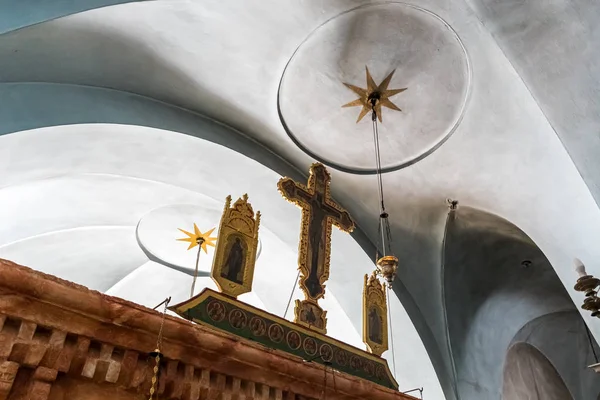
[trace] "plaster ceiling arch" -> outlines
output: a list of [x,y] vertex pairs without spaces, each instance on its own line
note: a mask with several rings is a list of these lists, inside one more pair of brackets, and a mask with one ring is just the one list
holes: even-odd
[[[453,356],[456,388],[460,396],[466,398],[487,398],[499,395],[502,387],[502,361],[512,340],[522,327],[532,320],[541,316],[565,310],[576,312],[576,308],[553,268],[543,253],[528,236],[512,223],[495,215],[468,207],[460,207],[449,214],[444,243],[444,258],[442,268],[444,300],[449,350]],[[531,264],[523,265],[522,260],[528,260]]]
[[[269,103],[269,93],[276,94],[276,84],[269,90],[269,80],[280,75],[276,70],[266,70],[259,57],[273,58],[285,61],[284,53],[274,52],[274,35],[256,26],[266,26],[260,18],[249,18],[236,3],[180,1],[147,1],[124,4],[92,10],[6,34],[0,41],[0,57],[10,54],[9,62],[0,68],[0,82],[42,82],[75,84],[115,89],[148,97],[207,116],[254,137],[261,136],[259,141],[268,147],[278,142],[269,133],[281,129],[278,121],[258,117],[263,113],[262,106]],[[293,29],[299,40],[304,31],[302,25],[336,12],[346,2],[337,0],[318,8],[297,6],[295,16],[298,20],[293,24],[276,21],[275,15],[287,15],[290,7],[282,3],[254,3],[254,13],[277,23],[291,35]],[[235,76],[238,83],[234,92],[229,87],[225,92],[221,74]],[[300,149],[290,148],[284,152],[289,154],[308,160]],[[248,73],[241,77],[236,65],[246,65]],[[256,44],[251,48],[240,43],[240,36]],[[225,16],[214,12],[219,8],[217,3],[226,7]],[[255,90],[253,86],[260,82],[266,86],[266,90]],[[212,40],[213,30],[217,31],[221,41]],[[295,44],[294,37],[281,36],[287,42]],[[38,68],[37,60],[44,59],[45,68]],[[26,71],[18,67],[22,62],[30,66]],[[227,20],[233,17],[240,19],[239,23]],[[140,17],[136,22],[130,20],[136,15]],[[155,37],[149,43],[148,34]],[[236,35],[230,35],[231,30],[236,30]],[[199,52],[199,44],[204,48]],[[220,62],[207,62],[212,59]]]
[[470,6],[510,61],[568,151],[598,204],[600,200],[600,179],[597,156],[600,152],[600,137],[596,134],[600,129],[600,55],[595,49],[600,41],[600,32],[597,22],[600,17],[600,3],[583,0],[564,1],[560,0],[512,2],[508,3],[489,0],[468,0]]
[[[43,80],[82,83],[95,86],[111,83],[110,87],[128,88],[117,77],[134,77],[127,83],[157,94],[159,98],[172,98],[244,132],[248,136],[241,139],[216,127],[204,134],[217,142],[227,140],[251,157],[282,171],[288,169],[300,177],[298,170],[306,170],[311,160],[289,142],[273,109],[279,73],[296,46],[320,22],[359,3],[328,1],[323,8],[269,1],[232,5],[228,2],[194,4],[159,1],[110,7],[68,17],[0,36],[0,54],[4,61],[0,73],[0,80],[13,82]],[[437,335],[440,326],[428,316],[437,315],[438,295],[423,289],[423,282],[439,280],[439,257],[445,197],[454,197],[467,204],[507,217],[530,235],[549,258],[565,285],[574,279],[570,265],[573,255],[583,259],[591,273],[598,275],[600,220],[598,208],[569,156],[526,86],[489,33],[466,2],[443,3],[426,0],[418,4],[440,15],[458,32],[470,54],[473,68],[473,100],[453,138],[430,156],[406,170],[384,176],[396,241],[396,253],[405,261],[400,282],[414,304],[409,306],[426,316],[414,322]],[[150,106],[131,93],[109,94],[105,91],[91,99],[87,90],[65,85],[29,84],[2,84],[2,93],[1,126],[10,128],[12,132],[23,130],[24,123],[40,126],[73,122],[78,111],[87,116],[86,122],[112,122],[127,123],[147,119],[159,128],[178,131],[200,132],[196,124],[207,127],[205,119],[192,117],[174,106]],[[60,44],[47,39],[78,27],[114,37],[125,34],[136,43],[167,59],[173,69],[200,80],[206,94],[217,88],[228,106],[218,110],[210,98],[199,98],[185,90],[174,94],[169,82],[157,79],[151,74],[120,74],[123,70],[97,71],[98,67],[115,65],[101,61],[127,60],[122,67],[135,71],[138,63],[127,58],[135,53],[105,54],[107,59],[92,63],[93,80],[82,82],[81,60],[96,60],[86,50],[88,42],[75,47],[76,35],[63,35]],[[334,194],[359,221],[362,229],[372,238],[376,237],[377,202],[373,182],[368,177],[350,176],[332,171],[336,185]],[[423,244],[414,249],[409,246],[414,242]],[[274,151],[267,151],[256,143],[261,143]],[[65,55],[72,55],[72,62],[66,62]],[[220,35],[234,30],[236,35]],[[600,331],[592,325],[592,329],[597,336]],[[569,290],[574,299],[580,295]],[[90,108],[84,111],[78,102]]]
[[504,375],[502,395],[502,400],[517,400],[526,398],[532,400],[572,400],[574,399],[560,375],[549,360],[536,348],[526,343],[517,343],[510,348],[507,354],[507,360],[504,369]]
[[[39,227],[41,223],[63,226],[65,222],[115,223],[120,220],[130,234],[124,241],[136,248],[135,225],[147,213],[172,204],[222,204],[226,195],[247,192],[255,210],[262,210],[261,239],[263,245],[254,282],[256,299],[244,299],[254,304],[260,300],[266,309],[282,316],[296,277],[297,245],[300,214],[298,209],[280,198],[275,185],[280,175],[248,157],[211,142],[186,135],[142,127],[101,124],[50,127],[0,136],[0,148],[3,172],[0,176],[0,201],[3,205],[1,219],[10,219],[13,224],[0,236],[17,235],[19,225]],[[363,275],[372,268],[372,261],[349,235],[333,231],[332,270],[323,307],[329,310],[330,335],[360,346],[358,331],[362,316],[360,302]],[[177,294],[182,301],[189,293],[189,276],[148,259],[138,247],[135,253],[143,261],[123,271],[116,281],[103,286],[108,293],[154,306],[167,296],[172,284],[161,289],[160,281],[188,282]],[[410,326],[411,322],[402,305],[391,299],[396,321],[401,320],[403,328],[396,333],[398,374],[403,387],[412,387],[424,381],[431,393],[442,393],[418,335]],[[52,253],[65,255],[59,261],[74,268],[86,262],[93,263],[94,256],[88,262],[86,252],[70,251],[70,242],[57,237]],[[37,259],[27,263],[25,248],[0,247],[0,258],[10,253],[10,258],[38,268],[44,255],[37,253]],[[27,196],[15,194],[14,190],[28,186],[37,187],[38,193],[30,192]],[[97,211],[92,205],[103,204],[104,216],[94,216]],[[28,203],[18,210],[14,204],[26,196]],[[64,203],[52,204],[54,199],[65,199]],[[174,226],[172,240],[178,234]],[[122,193],[112,197],[113,191]],[[294,290],[296,298],[301,291]]]
[[[74,85],[28,83],[24,84],[0,84],[0,93],[6,101],[7,107],[0,109],[0,118],[6,122],[2,125],[9,133],[27,128],[68,123],[103,122],[137,124],[182,132],[224,145],[261,162],[268,167],[299,180],[304,179],[298,171],[280,158],[242,135],[234,135],[235,131],[214,121],[144,97],[118,91]],[[21,156],[16,151],[9,152],[9,146],[0,149],[7,152],[3,160],[11,159],[18,167],[11,167],[10,173],[3,176],[9,182],[18,182],[31,176],[44,177],[63,174],[73,166],[88,166],[83,170],[90,171],[90,165],[115,162],[115,158],[137,152],[139,148],[130,145],[114,136],[108,139],[119,143],[118,150],[107,146],[103,153],[107,160],[102,161],[92,158],[75,157],[64,150],[63,139],[58,139],[49,130],[43,129],[45,147],[56,155],[61,154],[60,158],[55,158],[42,169],[38,168],[35,174],[29,173],[23,176],[22,171],[29,171],[36,158]],[[404,284],[399,280],[394,289],[402,301],[402,308],[406,308],[411,316],[410,321],[418,327],[420,334],[427,342],[429,326],[421,318],[419,308]],[[144,168],[137,173],[152,173],[154,179],[163,175],[161,181],[177,184],[182,180],[180,176],[166,176],[156,168],[156,163],[145,163]],[[357,285],[358,280],[343,275],[339,283],[330,283],[329,287],[338,286],[338,290],[346,290],[350,287],[361,290]],[[373,254],[373,245],[361,231],[360,226],[352,235],[369,254]],[[85,129],[90,131],[82,150],[89,151],[99,138],[95,138],[95,125],[88,125]],[[25,139],[19,144],[20,140],[26,136],[19,134],[6,136],[14,138],[16,147],[24,151],[29,149],[29,140]],[[356,321],[360,316],[360,306],[345,304],[342,298],[342,306]],[[416,379],[418,369],[413,369],[408,376],[409,381]],[[65,131],[68,142],[79,143],[70,133]],[[332,188],[334,195],[341,185],[334,184]],[[426,350],[435,356],[437,350],[433,347]],[[282,237],[291,234],[283,230],[278,230]],[[243,188],[247,183],[240,180],[236,184]],[[297,237],[293,234],[287,238],[292,243]],[[218,180],[212,184],[216,188],[222,182]],[[286,219],[277,219],[273,224],[279,224]],[[181,164],[187,161],[178,159],[176,163]],[[334,253],[332,263],[336,262]],[[418,264],[424,260],[419,257]],[[411,271],[420,271],[417,267]],[[24,110],[21,105],[28,105]],[[339,234],[334,229],[334,236]],[[427,248],[422,249],[427,255]]]
[[[219,151],[209,150],[215,155],[193,164],[200,169],[193,174],[185,174],[188,160],[171,161],[165,145],[162,151],[155,145],[140,151],[140,145],[149,146],[151,142],[160,144],[166,136],[159,131],[147,133],[144,129],[112,126],[92,126],[84,132],[81,126],[53,128],[49,134],[33,131],[2,137],[4,150],[10,155],[7,167],[12,170],[13,179],[20,175],[21,184],[2,185],[3,218],[12,220],[2,227],[3,252],[13,256],[16,244],[25,242],[24,237],[34,241],[38,238],[45,239],[54,232],[119,224],[133,232],[138,223],[148,212],[161,206],[186,202],[214,206],[219,203],[209,195],[228,190],[221,180],[228,180],[231,186],[247,178],[235,169],[244,164],[245,156],[235,155],[240,161],[228,168],[220,168],[222,176],[216,179],[207,180],[213,174],[206,169]],[[283,243],[269,230],[268,224],[276,218],[267,215],[263,220],[263,237],[274,242],[274,247],[289,252],[288,259],[294,262],[293,247]],[[180,147],[186,143],[172,138],[171,148],[180,156],[192,154],[199,146],[185,150]],[[172,164],[171,171],[177,171],[182,175],[177,183],[164,163]],[[71,264],[78,262],[75,251],[65,251],[55,253],[69,254],[74,260]],[[75,133],[69,146],[65,146],[64,137]],[[211,223],[217,225],[221,211],[213,214],[214,219]],[[133,148],[137,149],[139,160],[129,154]],[[220,156],[227,160],[228,149],[222,149]],[[245,167],[250,172],[255,164],[251,160]],[[133,245],[137,244],[135,234],[127,241]],[[275,189],[268,197],[280,199]],[[253,188],[255,192],[258,186],[246,183],[246,189]],[[174,238],[180,233],[172,226]],[[28,264],[40,267],[39,260]],[[42,267],[52,267],[48,260]],[[69,247],[69,241],[64,240],[62,245]],[[113,156],[108,158],[104,155],[110,151]],[[28,145],[21,147],[22,139]],[[119,151],[113,151],[118,142]],[[292,271],[291,280],[296,277]],[[56,160],[58,154],[64,156]],[[149,169],[148,163],[155,165]],[[20,254],[20,258],[30,255]],[[171,178],[168,184],[165,177]],[[153,156],[162,154],[163,158]]]
[[11,260],[41,271],[84,285],[94,290],[105,291],[145,263],[147,259],[135,242],[131,238],[134,233],[134,228],[129,226],[84,226],[84,227],[56,230],[9,243],[0,241],[0,258]]
[[526,343],[534,347],[547,358],[562,378],[574,399],[582,399],[596,398],[600,392],[600,383],[595,372],[591,369],[584,367],[596,363],[594,351],[599,354],[600,348],[595,340],[590,338],[584,321],[576,310],[567,310],[544,315],[529,322],[521,328],[512,340],[508,349],[519,343]]
[[0,1],[0,35],[8,32],[69,15],[78,13],[98,8],[135,1],[148,1],[146,0],[86,0],[74,2],[34,0],[14,2],[8,1]]
[[[101,10],[97,10],[92,13],[85,13],[52,22],[52,25],[55,26],[60,25],[65,23],[69,20],[75,20],[82,18],[76,25],[82,26],[86,24],[93,26],[94,23],[91,19],[92,16],[96,17],[101,14],[109,19],[114,19],[113,16],[117,19],[131,18],[131,14],[126,13],[124,12],[120,13],[121,17],[117,16],[111,8]],[[7,64],[8,70],[4,70],[3,75],[3,79],[13,80],[17,80],[21,77],[32,76],[32,71],[34,76],[36,72],[31,70],[32,65],[49,65],[46,63],[30,63],[30,67],[26,69],[17,66],[21,63],[26,62],[27,56],[26,59],[17,57],[12,57],[7,57],[15,68],[9,67],[11,66]],[[149,4],[148,6],[144,5],[144,10],[151,10],[156,6],[155,10],[161,13],[161,15],[169,15],[169,8],[165,7],[161,2],[156,2],[151,5]],[[11,46],[15,44],[12,40],[16,38],[16,37],[10,40],[1,42],[6,45],[5,49],[12,49]],[[301,159],[300,163],[308,164],[306,159],[296,153],[294,154],[295,160]],[[289,148],[283,149],[279,147],[277,152],[285,156],[289,150]],[[126,10],[132,10],[134,9],[127,6],[128,5],[116,7],[121,11]],[[78,77],[76,71],[64,71],[71,77]],[[46,68],[47,73],[54,73],[61,68]],[[452,17],[449,21],[453,26],[456,25],[457,19],[453,14]],[[40,25],[41,29],[49,28],[48,24]],[[28,46],[27,40],[24,41],[26,42],[22,42],[23,47],[27,48]],[[36,34],[34,31],[34,37],[43,34],[38,30]],[[16,42],[20,42],[20,39],[27,39],[20,35]],[[46,59],[45,57],[44,61],[50,62],[51,66],[53,60]],[[271,140],[261,137],[261,141],[265,142],[266,141]],[[490,208],[490,204],[484,204],[484,208]],[[64,52],[57,51],[56,54],[64,54]],[[262,101],[255,101],[254,103],[260,104]],[[33,61],[30,53],[29,57],[30,61]],[[141,9],[136,7],[135,10],[140,11]],[[429,8],[436,9],[436,7],[431,7],[431,4]],[[75,37],[78,35],[71,35],[71,37]],[[139,13],[140,18],[143,13]],[[477,114],[478,113],[475,109],[474,113]],[[232,115],[236,115],[238,113],[232,113]],[[458,6],[456,13],[460,8]],[[460,28],[464,30],[464,26]],[[68,43],[69,46],[73,43]],[[105,74],[106,76],[111,75],[109,74]],[[493,113],[498,115],[498,112]],[[293,162],[298,163],[298,160]],[[446,13],[449,11],[445,9]],[[22,32],[18,32],[19,34],[23,33]],[[83,57],[87,59],[89,57]],[[75,65],[79,63],[73,63]],[[36,48],[31,48],[34,50]],[[130,26],[131,24],[126,25]],[[151,13],[153,16],[155,15]]]
[[[471,70],[466,50],[457,33],[437,14],[412,4],[400,2],[387,2],[362,5],[345,11],[327,20],[310,33],[296,49],[287,63],[280,79],[277,100],[279,117],[286,132],[295,144],[312,157],[333,168],[355,174],[375,174],[373,158],[364,148],[372,147],[370,114],[360,123],[354,121],[360,109],[340,107],[358,97],[341,83],[347,83],[366,88],[365,62],[376,82],[380,82],[391,72],[396,71],[388,88],[408,88],[408,92],[396,95],[391,101],[404,109],[399,113],[383,107],[384,123],[379,125],[382,171],[389,172],[409,166],[428,156],[446,141],[459,125],[466,108],[471,88]],[[410,96],[410,107],[402,106],[406,95]],[[340,152],[337,144],[343,141],[347,152]]]
[[3,122],[0,128],[1,135],[47,127],[77,124],[118,124],[148,127],[182,133],[201,138],[224,146],[257,160],[269,168],[296,179],[301,179],[304,175],[295,167],[276,153],[261,145],[254,139],[231,127],[195,112],[147,97],[123,91],[92,86],[48,83],[22,82],[18,83],[0,83],[0,100],[7,105],[0,109],[0,118]]

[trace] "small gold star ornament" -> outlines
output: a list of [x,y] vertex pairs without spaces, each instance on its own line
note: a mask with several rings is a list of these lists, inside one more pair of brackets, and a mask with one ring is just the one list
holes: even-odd
[[182,232],[189,237],[185,238],[175,239],[178,241],[182,241],[189,242],[190,244],[187,250],[189,250],[199,245],[200,245],[202,250],[204,250],[207,254],[207,246],[215,247],[215,243],[216,237],[212,237],[210,236],[215,229],[215,227],[204,233],[201,232],[194,222],[194,233],[189,232],[179,228],[177,229]]
[[346,83],[343,84],[361,97],[342,106],[346,107],[363,106],[356,122],[360,122],[363,117],[370,111],[374,111],[380,122],[382,122],[381,106],[383,106],[398,111],[403,111],[388,99],[408,89],[407,88],[397,89],[387,89],[395,70],[392,71],[378,86],[374,81],[367,67],[366,72],[367,88],[365,89]]

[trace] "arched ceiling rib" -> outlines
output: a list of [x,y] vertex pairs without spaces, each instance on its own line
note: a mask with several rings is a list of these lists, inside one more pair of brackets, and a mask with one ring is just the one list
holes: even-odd
[[533,400],[574,400],[565,383],[548,358],[536,348],[526,343],[518,343],[509,349],[504,370],[504,378],[502,394],[502,400],[514,400],[526,398]]
[[[67,123],[107,122],[150,126],[206,138],[243,153],[280,172],[300,178],[299,170],[306,171],[311,160],[292,144],[279,124],[275,107],[276,88],[284,66],[294,49],[319,23],[362,2],[332,1],[320,6],[272,1],[252,2],[178,2],[160,1],[116,6],[75,15],[0,36],[0,82],[54,82],[62,84],[32,83],[5,83],[0,85],[0,126],[8,132]],[[572,290],[571,258],[576,255],[587,263],[589,272],[600,275],[600,247],[600,212],[576,168],[528,89],[494,39],[466,2],[445,3],[427,0],[417,4],[443,17],[456,31],[468,51],[473,71],[472,100],[454,136],[433,154],[408,169],[384,175],[384,180],[397,253],[401,259],[400,286],[406,293],[406,305],[414,299],[409,311],[416,324],[436,336],[445,332],[437,317],[441,295],[423,289],[423,282],[439,282],[440,250],[444,221],[446,196],[503,216],[521,226],[543,250],[574,298],[581,297]],[[334,195],[356,217],[362,230],[376,243],[378,210],[375,180],[370,177],[357,177],[333,171]],[[223,127],[177,106],[210,116],[240,130],[233,134]],[[339,144],[338,151],[343,151],[344,132],[332,131]],[[435,341],[425,337],[423,342],[435,352]],[[100,86],[119,90],[93,89],[77,85]],[[397,40],[393,34],[381,40]]]
[[32,0],[22,1],[0,0],[0,35],[8,32],[54,19],[98,8],[131,2],[141,0],[89,0],[67,1],[62,0],[58,1]]
[[[95,268],[101,250],[106,251],[106,247],[95,244],[93,238],[110,246],[111,240],[86,234],[97,229],[71,230],[78,240],[51,236],[22,241],[22,247],[16,244],[0,247],[0,257],[9,257],[16,261],[26,260],[28,265],[78,281],[84,280],[88,286],[153,306],[170,294],[168,285],[158,291],[154,289],[162,279],[188,283],[172,292],[180,301],[189,296],[189,276],[146,259],[136,240],[135,227],[138,220],[144,221],[155,210],[180,204],[193,207],[220,204],[212,225],[217,224],[225,196],[248,194],[255,210],[261,210],[261,250],[254,281],[254,293],[269,311],[282,315],[295,280],[300,211],[281,198],[275,186],[280,175],[255,161],[225,147],[187,135],[136,126],[94,124],[52,127],[0,136],[0,158],[7,173],[0,174],[0,220],[11,221],[0,226],[0,242],[81,226],[85,227],[122,223],[126,235],[120,239],[137,261],[121,267],[118,276],[109,272],[103,281],[97,276],[109,268]],[[370,258],[349,235],[334,230],[330,280],[327,284],[327,295],[322,305],[329,310],[330,335],[360,346],[361,298],[363,275],[373,267]],[[410,320],[400,304],[393,302],[396,318],[403,320],[403,329],[397,332],[400,351],[410,350],[414,358],[397,359],[400,380],[404,388],[426,383],[431,391],[441,391],[417,333],[411,331]],[[55,257],[44,258],[44,251],[24,253],[28,241],[41,250],[50,249]],[[168,224],[168,238],[175,248],[177,233],[175,219]],[[113,257],[121,257],[121,264],[130,261],[125,248],[105,260],[118,266]],[[191,214],[176,214],[189,217],[181,219],[181,224],[192,224]],[[158,233],[153,224],[146,233]],[[205,272],[210,266],[210,254],[207,258]],[[141,275],[148,277],[147,285],[140,279]],[[175,250],[186,253],[184,246]],[[192,266],[195,258],[190,251]],[[220,126],[224,135],[228,129]],[[294,298],[301,296],[296,289]],[[156,241],[145,243],[156,246]],[[254,300],[243,298],[253,304]]]
[[600,55],[597,50],[600,39],[598,24],[600,17],[600,3],[596,1],[577,0],[565,1],[561,0],[537,1],[533,0],[515,1],[468,0],[485,26],[490,32],[532,94],[544,114],[562,141],[586,182],[597,202],[600,202],[600,172],[598,157],[600,153],[600,89]]
[[[42,234],[29,236],[17,241],[9,242],[0,239],[0,258],[17,261],[22,264],[65,279],[82,284],[95,290],[106,291],[132,271],[144,264],[147,260],[134,239],[134,227],[128,226],[100,226],[96,225],[67,229],[52,229]],[[15,218],[13,213],[12,221],[26,223],[20,218]],[[38,216],[35,222],[39,225],[43,223]],[[3,220],[8,219],[3,215]]]
[[[507,351],[513,339],[522,327],[532,320],[544,315],[567,310],[575,312],[576,308],[546,257],[524,232],[509,222],[494,215],[467,207],[461,207],[449,215],[444,248],[443,282],[445,312],[447,316],[448,342],[454,362],[456,384],[460,398],[495,398],[500,395],[502,386],[502,369]],[[527,268],[522,264],[523,260],[531,261]]]
[[574,399],[596,399],[600,392],[600,383],[597,378],[597,374],[591,369],[583,367],[596,362],[592,348],[592,342],[597,355],[600,349],[595,341],[590,342],[584,321],[576,310],[571,310],[544,315],[527,323],[516,335],[511,342],[511,346],[520,343],[527,343],[538,349],[554,366],[567,386]]

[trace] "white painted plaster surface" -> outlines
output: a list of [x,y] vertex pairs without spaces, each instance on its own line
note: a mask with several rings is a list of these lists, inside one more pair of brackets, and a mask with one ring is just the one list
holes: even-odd
[[[255,211],[261,210],[261,252],[257,261],[253,292],[240,299],[282,317],[296,278],[298,236],[300,221],[300,210],[282,199],[276,188],[279,175],[258,163],[219,145],[185,135],[141,127],[97,124],[55,127],[17,133],[0,137],[0,151],[4,158],[0,182],[1,218],[11,222],[0,226],[0,256],[151,307],[172,295],[174,303],[189,297],[195,250],[186,251],[187,245],[174,239],[183,235],[176,229],[183,224],[214,225],[219,219],[226,194],[240,195],[247,193]],[[354,346],[363,347],[360,331],[363,275],[373,268],[372,261],[349,235],[334,231],[330,279],[322,306],[328,310],[328,334]],[[427,384],[431,391],[441,389],[422,343],[400,303],[394,305],[396,315],[403,321],[395,339],[397,360],[403,359],[401,352],[408,348],[418,364],[398,362],[397,373],[403,388]],[[136,228],[141,219],[139,237],[158,257],[158,262],[148,260],[137,243]],[[196,294],[204,287],[216,288],[211,279],[201,275],[196,286]],[[301,290],[295,289],[286,319],[293,319],[293,300],[301,297]],[[160,264],[160,260],[188,268],[184,271]],[[210,251],[201,265],[201,271],[208,272]]]
[[[391,215],[395,250],[401,261],[399,281],[412,305],[413,318],[443,381],[449,372],[440,278],[441,252],[447,198],[502,216],[523,230],[543,251],[576,305],[583,297],[572,289],[575,277],[570,265],[574,256],[582,259],[591,274],[600,276],[600,211],[588,186],[594,186],[597,113],[593,109],[597,94],[594,17],[599,6],[592,2],[539,2],[540,11],[530,2],[521,2],[527,9],[516,10],[511,2],[472,2],[427,0],[412,3],[440,15],[456,32],[467,49],[473,75],[471,99],[461,124],[451,138],[430,156],[407,169],[384,175],[387,206]],[[148,96],[211,117],[238,130],[304,172],[313,161],[293,145],[280,124],[275,104],[279,79],[294,50],[314,29],[328,19],[363,2],[353,1],[306,2],[158,1],[123,5],[86,12],[0,36],[0,82],[52,82],[104,87]],[[0,204],[3,211],[0,238],[6,244],[54,231],[89,226],[135,226],[142,216],[155,208],[173,204],[198,204],[207,196],[220,203],[226,194],[251,193],[256,209],[267,210],[263,224],[274,232],[273,241],[287,247],[284,255],[268,256],[266,237],[261,262],[279,261],[281,288],[293,286],[297,228],[288,229],[288,222],[297,227],[299,213],[292,207],[266,195],[279,177],[271,171],[249,167],[250,160],[218,158],[221,176],[195,181],[188,166],[192,160],[201,168],[214,168],[213,161],[190,152],[194,140],[143,129],[107,128],[97,136],[90,133],[101,127],[86,126],[84,131],[74,127],[21,133],[0,138]],[[331,265],[343,265],[344,274],[333,273],[328,288],[355,327],[359,325],[360,301],[351,294],[361,290],[362,274],[370,269],[372,254],[365,255],[352,238],[334,233],[334,250]],[[376,244],[378,207],[375,180],[368,176],[356,176],[333,171],[333,195],[355,216],[362,231]],[[11,111],[3,115],[2,125],[17,130],[22,121],[36,118],[29,108],[32,102],[6,102]],[[27,91],[42,105],[69,115],[69,108],[54,108],[53,97],[40,86],[16,85],[8,99],[22,99],[14,93]],[[111,102],[108,93],[101,105],[116,106],[140,118],[146,111],[140,102]],[[285,289],[260,298],[268,309],[284,310]],[[427,399],[443,398],[423,361]],[[75,197],[88,207],[65,206],[59,193],[71,187]],[[600,337],[600,323],[583,314],[595,336]],[[505,23],[517,16],[523,30],[507,30]],[[43,123],[59,125],[62,116],[54,114]],[[343,152],[344,132],[332,131]],[[62,201],[50,202],[36,199],[37,192]],[[61,87],[64,101],[76,87]],[[410,112],[409,91],[402,108]],[[29,215],[36,209],[48,222]],[[122,193],[108,197],[103,187]],[[132,258],[127,269],[136,268],[138,258]],[[106,113],[86,122],[101,122]],[[112,211],[99,214],[98,204]],[[571,142],[563,139],[572,126]],[[448,400],[455,398],[446,382]],[[258,190],[257,182],[267,182],[264,190]],[[345,268],[355,262],[363,267]],[[273,276],[261,278],[266,285]],[[383,57],[373,53],[374,62]]]

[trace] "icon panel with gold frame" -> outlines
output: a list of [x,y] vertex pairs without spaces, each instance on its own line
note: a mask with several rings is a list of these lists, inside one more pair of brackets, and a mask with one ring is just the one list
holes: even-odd
[[231,201],[231,196],[227,197],[219,228],[218,237],[211,273],[211,277],[222,293],[234,297],[251,291],[258,246],[258,233],[260,221],[260,211],[255,214],[249,201],[247,194],[240,198],[230,207]]
[[375,271],[371,276],[365,275],[364,281],[363,302],[363,341],[367,346],[368,351],[376,355],[381,356],[388,348],[388,332],[387,309],[385,284],[378,281]]

